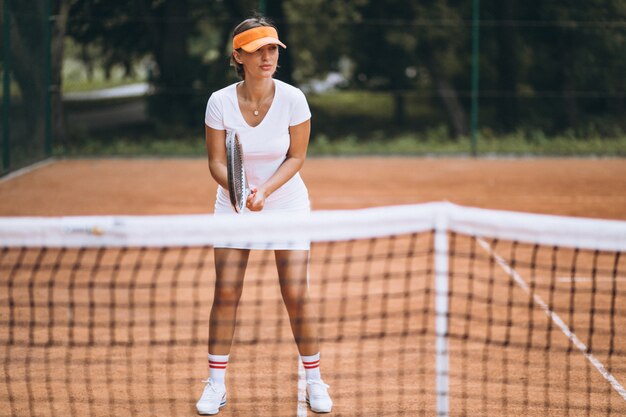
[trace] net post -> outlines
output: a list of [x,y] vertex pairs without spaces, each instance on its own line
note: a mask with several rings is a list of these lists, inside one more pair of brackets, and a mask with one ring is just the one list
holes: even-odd
[[436,408],[438,417],[447,417],[449,412],[449,379],[448,334],[448,306],[449,302],[448,295],[448,226],[447,218],[443,212],[437,216],[435,224],[435,236],[434,240],[435,260],[435,302],[436,368]]

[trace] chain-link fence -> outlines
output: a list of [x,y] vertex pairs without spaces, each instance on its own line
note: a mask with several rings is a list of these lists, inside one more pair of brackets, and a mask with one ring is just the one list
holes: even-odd
[[[231,30],[260,5],[273,20],[288,48],[282,51],[276,76],[305,90],[313,113],[312,144],[340,141],[383,144],[400,138],[406,143],[424,142],[423,153],[431,143],[456,142],[454,151],[486,153],[485,140],[497,145],[510,139],[530,142],[539,153],[558,139],[586,144],[598,139],[617,138],[613,154],[625,154],[626,118],[626,1],[614,0],[600,4],[532,1],[461,0],[447,3],[389,0],[384,2],[362,1],[331,2],[298,0],[206,2],[198,0],[125,2],[121,1],[66,0],[54,2],[49,13],[50,0],[4,1],[3,6],[3,173],[51,154],[52,146],[60,154],[122,137],[124,144],[189,138],[197,144],[191,152],[202,153],[203,109],[211,92],[237,80],[229,64]],[[469,137],[477,137],[483,142],[473,149]]]

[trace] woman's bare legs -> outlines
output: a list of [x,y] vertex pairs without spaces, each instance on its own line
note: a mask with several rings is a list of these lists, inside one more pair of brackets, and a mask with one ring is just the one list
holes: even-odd
[[303,356],[313,355],[319,352],[319,347],[317,327],[317,319],[314,308],[309,299],[308,292],[308,271],[309,251],[303,250],[276,250],[275,255],[282,296],[289,315],[292,331],[300,353]]
[[208,355],[210,375],[206,382],[201,398],[196,404],[197,412],[202,415],[215,415],[226,403],[226,394],[225,377],[227,364],[235,327],[237,308],[242,292],[245,272],[249,256],[249,250],[214,248],[216,276],[216,282],[213,303],[211,310],[209,330]]
[[275,254],[282,296],[289,315],[291,325],[305,371],[307,380],[306,397],[312,411],[326,413],[332,411],[333,403],[328,392],[329,386],[322,381],[320,371],[320,359],[317,327],[318,323],[314,308],[309,298],[308,291],[308,269],[309,251],[282,251],[276,250]]
[[209,337],[209,353],[216,355],[229,355],[235,327],[237,309],[243,288],[244,277],[250,251],[242,249],[215,248],[214,253],[215,257],[216,279],[214,298],[210,316]]

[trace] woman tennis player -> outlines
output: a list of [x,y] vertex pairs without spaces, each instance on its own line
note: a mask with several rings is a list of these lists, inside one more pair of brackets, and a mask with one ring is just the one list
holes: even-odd
[[[299,89],[273,78],[277,65],[280,47],[287,48],[279,39],[275,27],[261,16],[242,21],[234,30],[231,61],[241,81],[214,92],[208,101],[205,118],[206,141],[210,171],[218,186],[215,207],[215,214],[234,213],[228,193],[225,138],[227,129],[237,132],[242,144],[246,171],[251,190],[244,212],[267,211],[289,214],[309,212],[310,206],[307,189],[299,174],[305,159],[309,139],[311,114],[305,96]],[[309,241],[286,245],[278,243],[256,247],[248,245],[226,244],[215,244],[216,283],[214,300],[210,316],[208,356],[210,375],[200,399],[196,404],[199,414],[215,415],[226,402],[225,377],[234,330],[237,306],[242,292],[244,276],[250,249],[274,250],[282,296],[287,308],[294,337],[306,372],[307,384],[307,400],[313,412],[330,412],[333,405],[327,386],[320,377],[320,357],[314,311],[308,297],[307,277],[309,254]]]

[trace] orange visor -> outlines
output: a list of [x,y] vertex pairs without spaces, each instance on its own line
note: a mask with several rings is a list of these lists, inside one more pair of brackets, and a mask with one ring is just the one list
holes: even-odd
[[286,46],[278,39],[278,35],[275,28],[267,26],[260,26],[245,31],[236,35],[233,39],[233,50],[236,50],[240,48],[247,52],[253,52],[266,45],[271,44],[276,44],[286,48]]

